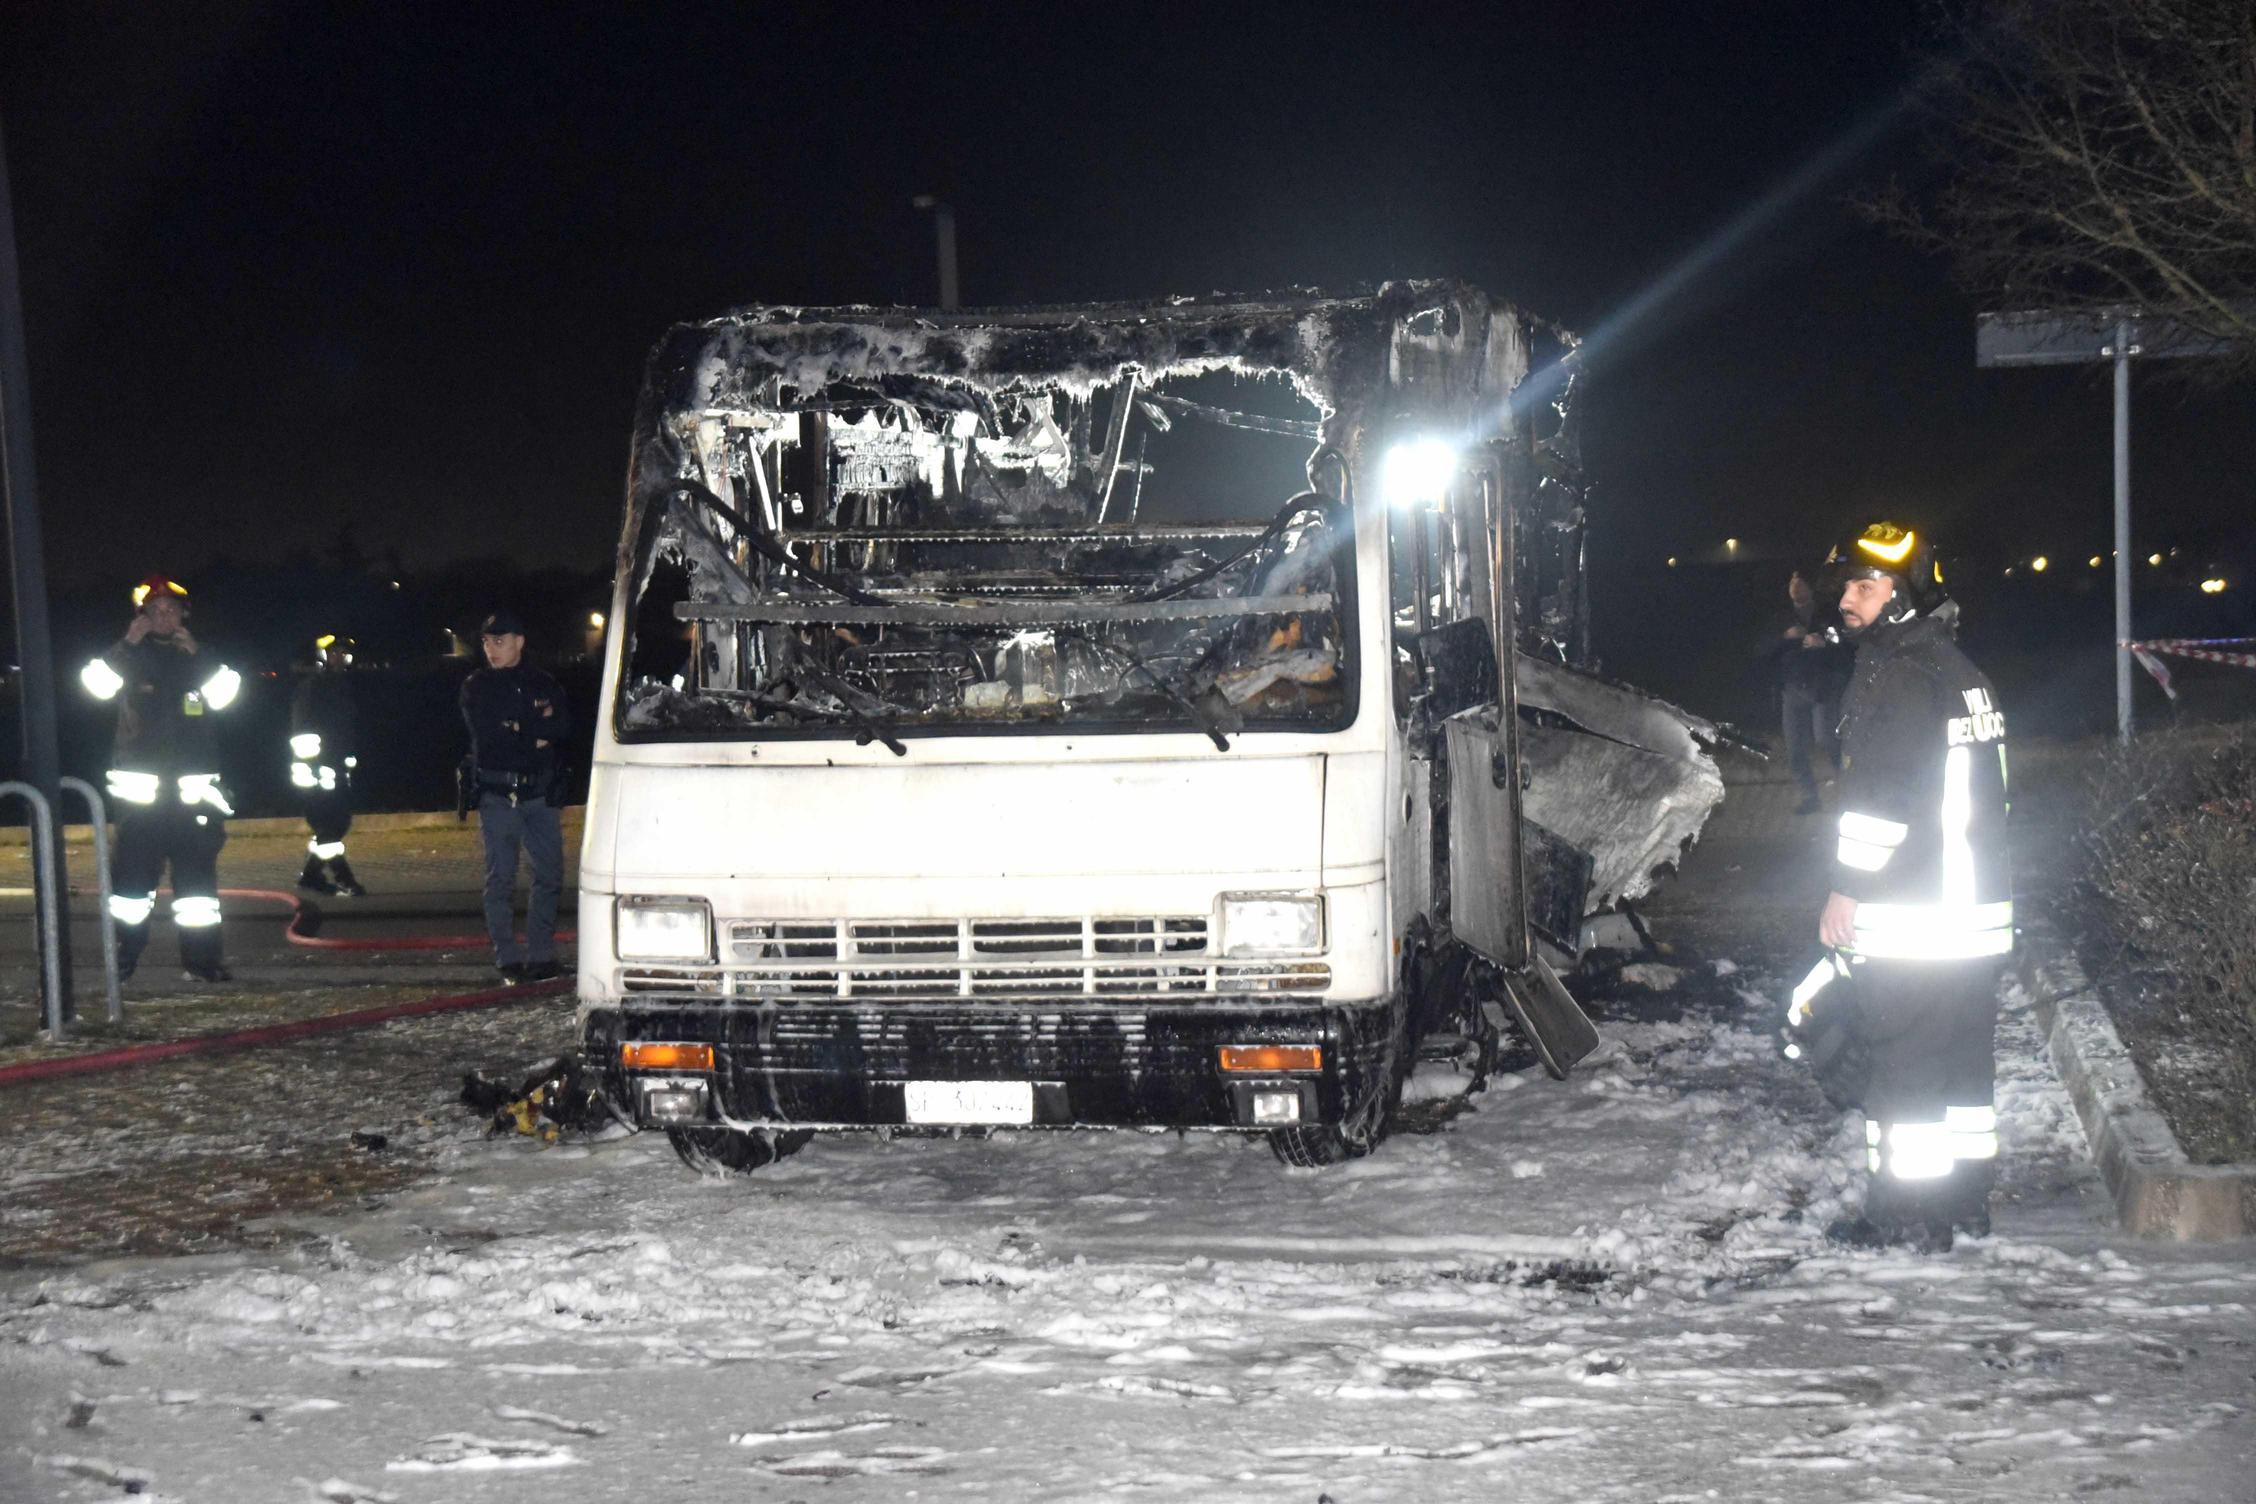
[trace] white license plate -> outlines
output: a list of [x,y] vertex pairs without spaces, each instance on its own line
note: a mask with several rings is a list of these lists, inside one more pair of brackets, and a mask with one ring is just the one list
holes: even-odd
[[1034,1121],[1033,1086],[1028,1082],[988,1081],[938,1082],[910,1080],[904,1087],[906,1120],[912,1124],[1030,1124]]

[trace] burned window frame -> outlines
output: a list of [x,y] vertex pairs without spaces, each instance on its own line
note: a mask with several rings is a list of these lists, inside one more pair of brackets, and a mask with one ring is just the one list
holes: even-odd
[[[657,497],[638,508],[640,535],[631,539],[632,570],[613,697],[612,733],[621,744],[870,741],[870,722],[882,719],[884,730],[899,740],[999,736],[1216,735],[1334,735],[1352,728],[1362,712],[1361,575],[1354,499],[1309,487],[1291,500],[1304,502],[1303,511],[1322,511],[1309,536],[1329,539],[1330,604],[1307,612],[1285,610],[1200,612],[1231,624],[1217,629],[1209,654],[1236,623],[1280,623],[1299,616],[1322,614],[1338,645],[1329,680],[1331,704],[1324,711],[1267,714],[1233,708],[1219,729],[1159,683],[1133,646],[1094,640],[1101,627],[1067,620],[1048,630],[1061,670],[1067,666],[1067,642],[1077,637],[1103,658],[1112,658],[1121,683],[1113,704],[1086,705],[1048,715],[986,716],[961,712],[940,720],[872,714],[859,718],[845,715],[794,722],[788,719],[719,718],[682,725],[656,725],[631,715],[644,677],[635,671],[642,654],[646,598],[671,526],[677,540],[687,529],[677,510],[692,505],[677,494]],[[1276,560],[1258,562],[1264,538],[1289,536],[1293,529],[1255,515],[1201,524],[1135,525],[1052,520],[1031,524],[994,523],[963,527],[962,531],[1006,535],[1023,526],[1029,544],[1073,540],[1159,549],[1178,544],[1177,562],[1200,557],[1187,543],[1193,537],[1244,543],[1209,565],[1222,577],[1238,569],[1275,568]],[[795,459],[747,457],[752,465],[765,465],[758,486],[761,504],[734,487],[729,498],[762,538],[778,544],[827,539],[839,547],[835,534],[863,529],[806,524],[805,511],[821,511],[820,496],[788,498],[805,504],[796,513],[785,506],[785,472],[806,461],[808,435],[830,421],[830,414],[860,406],[860,402],[835,403],[827,391],[799,401],[782,392],[758,411],[766,418],[800,422]],[[664,423],[676,432],[676,489],[686,479],[708,486],[721,479],[712,469],[713,447],[688,438],[699,425],[729,416],[706,410],[665,414]],[[793,596],[744,603],[788,612],[787,620],[818,608],[824,596]],[[1099,384],[1091,390],[1110,389],[1112,402],[1136,402],[1141,373],[1128,373],[1120,382]],[[718,527],[701,527],[710,541],[726,550],[733,542],[734,527],[724,520]],[[965,651],[985,657],[990,647],[998,657],[1008,645],[977,643],[975,629],[967,625]],[[923,603],[907,599],[882,606],[840,609],[840,619],[899,606],[913,611]],[[1313,436],[1306,466],[1312,467],[1328,446]],[[1110,602],[1100,597],[1085,603],[1099,609],[1150,602]],[[1117,434],[1106,446],[1105,464],[1117,465]],[[914,544],[919,528],[902,527],[903,542]],[[1083,401],[1077,407],[1084,421],[1097,404]],[[1234,598],[1225,593],[1211,599],[1224,604]],[[1150,620],[1162,620],[1168,613],[1155,609]],[[693,647],[702,639],[693,630],[689,640]],[[894,399],[910,388],[894,387]],[[741,478],[751,480],[749,464]],[[978,599],[976,586],[966,596]]]

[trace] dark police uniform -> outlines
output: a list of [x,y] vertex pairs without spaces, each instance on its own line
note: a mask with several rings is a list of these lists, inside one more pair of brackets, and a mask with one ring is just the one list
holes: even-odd
[[[510,971],[522,966],[540,971],[555,965],[554,931],[562,883],[563,854],[559,812],[562,796],[563,744],[571,726],[563,688],[551,674],[522,662],[509,669],[482,668],[465,680],[459,701],[471,737],[473,773],[485,853],[484,910],[498,965]],[[520,953],[512,922],[512,901],[520,848],[532,871],[525,949]]]
[[1807,606],[1794,607],[1775,621],[1757,656],[1777,671],[1782,735],[1789,767],[1803,793],[1803,813],[1815,811],[1819,780],[1812,753],[1820,754],[1837,769],[1841,757],[1836,733],[1844,685],[1850,670],[1851,651],[1835,638],[1813,648],[1785,635],[1789,628],[1824,638],[1829,630],[1837,633],[1840,624],[1837,609],[1813,598]]
[[358,763],[358,713],[353,688],[346,673],[318,668],[301,681],[293,698],[290,721],[291,775],[310,833],[307,863],[298,880],[299,886],[356,897],[362,890],[347,861],[344,842],[352,822],[352,777]]
[[132,974],[145,947],[158,888],[169,864],[173,891],[171,908],[185,968],[205,980],[224,980],[216,859],[226,839],[224,819],[233,812],[220,788],[214,720],[239,694],[241,676],[214,658],[190,651],[175,638],[150,635],[137,644],[122,640],[81,670],[82,683],[100,698],[118,700],[119,710],[107,789],[117,832],[111,912],[118,931],[120,974]]
[[1992,685],[1955,645],[1954,606],[1933,614],[1874,624],[1861,633],[1842,723],[1844,770],[1832,889],[1857,901],[1850,958],[1858,997],[1859,1032],[1869,1050],[1869,1073],[1863,1094],[1869,1179],[1866,1220],[1883,1231],[1955,1226],[1986,1231],[1988,1196],[1997,1141],[1993,1094],[1997,978],[2013,943],[2004,720]]

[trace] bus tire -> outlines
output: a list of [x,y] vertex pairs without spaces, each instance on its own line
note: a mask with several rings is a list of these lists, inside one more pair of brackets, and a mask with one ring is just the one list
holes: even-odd
[[1285,1165],[1297,1168],[1320,1168],[1368,1155],[1376,1145],[1370,1141],[1359,1142],[1351,1138],[1338,1126],[1314,1125],[1271,1130],[1268,1136],[1273,1153]]
[[667,1128],[668,1141],[684,1165],[707,1177],[749,1174],[799,1150],[814,1136],[808,1131],[775,1133],[717,1128]]

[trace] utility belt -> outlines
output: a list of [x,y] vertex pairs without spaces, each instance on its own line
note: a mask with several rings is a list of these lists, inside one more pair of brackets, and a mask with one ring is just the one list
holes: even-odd
[[488,794],[504,797],[514,806],[530,800],[544,800],[555,807],[562,804],[568,788],[568,769],[561,760],[546,772],[522,772],[488,769],[477,765],[471,755],[464,755],[456,770],[458,820],[466,820],[469,812]]
[[514,807],[522,801],[547,798],[554,782],[553,775],[497,771],[478,769],[475,776],[480,794],[504,795]]

